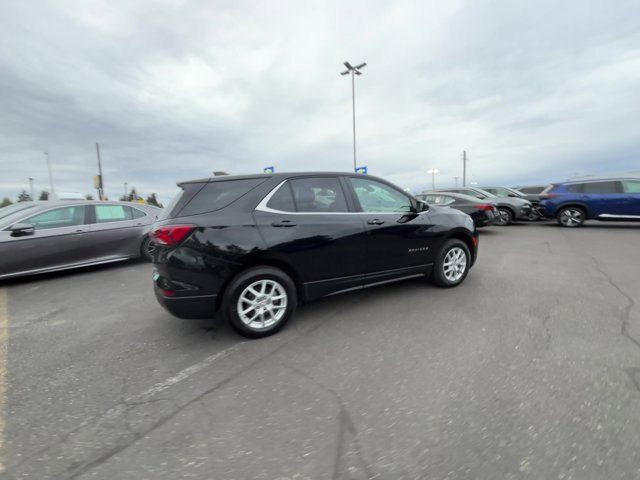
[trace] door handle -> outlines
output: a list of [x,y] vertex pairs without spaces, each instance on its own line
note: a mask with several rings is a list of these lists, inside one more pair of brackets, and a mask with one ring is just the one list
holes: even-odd
[[85,233],[86,231],[87,230],[80,229],[76,229],[74,233]]
[[370,225],[381,225],[385,223],[383,220],[377,219],[373,219],[366,222]]
[[272,223],[272,226],[277,227],[293,227],[298,225],[290,220],[282,220],[280,221],[276,221]]

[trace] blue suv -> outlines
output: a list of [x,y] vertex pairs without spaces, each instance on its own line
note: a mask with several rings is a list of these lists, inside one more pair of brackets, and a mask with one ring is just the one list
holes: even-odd
[[640,177],[617,177],[613,178],[605,178],[577,180],[561,183],[551,184],[540,195],[540,210],[547,217],[556,218],[559,224],[566,227],[579,227],[588,219],[593,219],[607,221],[640,221]]

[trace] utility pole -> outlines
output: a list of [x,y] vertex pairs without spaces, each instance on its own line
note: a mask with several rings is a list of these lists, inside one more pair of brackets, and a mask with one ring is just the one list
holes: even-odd
[[366,66],[366,61],[354,67],[350,63],[345,61],[344,64],[347,69],[340,74],[344,76],[351,73],[352,81],[352,107],[353,129],[353,159],[354,173],[357,169],[356,154],[356,130],[355,107],[355,75],[361,75],[362,73],[360,70]]
[[53,185],[52,170],[49,155],[47,151],[44,152],[45,155],[48,169],[48,170],[50,189],[50,199],[54,200],[57,198],[56,197]]
[[463,182],[462,186],[465,187],[466,187],[466,167],[467,161],[466,150],[464,150],[463,153]]
[[429,173],[432,175],[432,190],[435,190],[435,175],[440,172],[439,171],[438,169],[431,169],[426,172]]
[[34,201],[35,201],[35,194],[33,182],[34,179],[31,177],[28,178],[30,187],[30,192],[31,200]]
[[98,167],[98,192],[99,200],[103,200],[104,198],[104,188],[102,171],[100,151],[98,142],[96,142],[96,147]]
[[455,181],[455,186],[457,189],[458,185],[458,181],[459,177],[457,176],[454,177]]

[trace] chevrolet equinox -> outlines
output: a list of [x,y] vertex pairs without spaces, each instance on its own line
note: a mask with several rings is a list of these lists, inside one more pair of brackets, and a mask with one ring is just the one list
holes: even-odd
[[472,219],[468,215],[448,207],[430,206],[383,179],[367,175],[319,172],[315,173],[286,173],[217,177],[180,183],[180,191],[158,220],[151,235],[155,244],[153,281],[157,300],[172,314],[184,318],[208,318],[218,311],[228,319],[234,329],[244,336],[257,337],[273,334],[285,324],[299,304],[330,295],[415,277],[427,277],[440,287],[453,287],[462,283],[476,258],[478,239]]

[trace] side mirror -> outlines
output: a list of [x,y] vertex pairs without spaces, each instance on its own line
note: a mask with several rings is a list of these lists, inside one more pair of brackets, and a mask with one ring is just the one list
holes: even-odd
[[510,193],[509,192],[508,197],[510,197],[517,198],[518,196],[516,194]]
[[486,198],[484,195],[478,194],[475,196],[480,199],[482,199]]
[[32,224],[24,223],[17,223],[10,227],[11,235],[15,237],[19,236],[32,235],[35,233],[35,228]]
[[413,204],[414,212],[414,213],[418,213],[426,211],[428,211],[430,207],[429,204],[421,200],[418,200],[414,206]]

